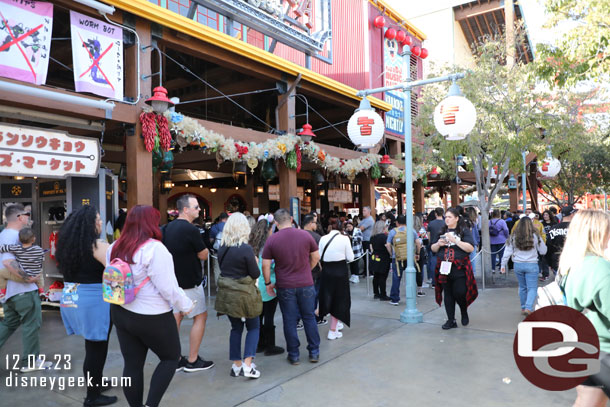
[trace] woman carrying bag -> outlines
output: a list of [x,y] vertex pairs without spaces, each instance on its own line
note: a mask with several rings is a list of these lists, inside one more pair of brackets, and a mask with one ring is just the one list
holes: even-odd
[[505,273],[509,259],[512,257],[514,265],[514,270],[518,280],[521,311],[523,315],[530,315],[534,310],[534,303],[536,299],[538,284],[538,256],[546,254],[547,248],[543,240],[534,226],[532,220],[525,215],[518,223],[513,233],[507,241],[503,257],[501,263],[501,273]]
[[[218,253],[220,272],[215,308],[219,315],[226,314],[231,322],[230,343],[230,359],[234,362],[229,375],[233,377],[243,376],[254,379],[260,378],[260,373],[253,363],[258,343],[260,331],[260,316],[263,309],[262,298],[256,283],[260,272],[254,251],[248,243],[250,228],[247,218],[242,214],[238,212],[231,215],[224,226],[223,234]],[[244,324],[247,331],[242,364],[241,344]]]
[[461,320],[463,327],[469,324],[467,308],[478,296],[477,288],[469,256],[474,249],[474,242],[471,232],[456,208],[449,208],[445,215],[445,226],[437,240],[432,243],[431,248],[432,252],[437,253],[437,262],[435,272],[435,292],[436,302],[441,306],[443,290],[446,311],[448,320],[441,328],[446,330],[458,327],[455,318],[455,303],[459,305],[461,312]]
[[319,315],[324,316],[329,313],[331,314],[331,322],[327,339],[334,340],[342,337],[340,330],[343,322],[350,327],[350,316],[351,300],[348,276],[349,272],[347,262],[353,261],[354,257],[349,237],[341,233],[342,226],[340,221],[333,223],[331,232],[321,238],[319,244],[322,265],[321,284],[319,296]]

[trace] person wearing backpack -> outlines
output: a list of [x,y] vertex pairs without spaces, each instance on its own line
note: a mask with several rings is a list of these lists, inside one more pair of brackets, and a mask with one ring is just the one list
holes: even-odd
[[[399,306],[400,296],[400,288],[402,277],[406,268],[407,254],[407,240],[406,215],[399,215],[396,220],[397,226],[389,232],[386,241],[386,248],[392,257],[391,265],[392,269],[392,284],[390,292],[390,300],[389,304],[395,306]],[[419,261],[419,254],[421,250],[421,242],[416,231],[414,229],[412,232],[415,243],[415,262]]]
[[544,241],[530,218],[526,216],[519,221],[507,242],[503,257],[501,263],[501,272],[505,274],[508,261],[511,257],[514,264],[514,271],[519,283],[519,292],[522,315],[530,315],[534,310],[534,304],[538,287],[538,257],[547,254],[547,248]]
[[64,277],[64,289],[62,294],[60,311],[63,323],[68,335],[79,335],[85,339],[85,356],[82,370],[92,378],[91,386],[87,387],[84,406],[97,406],[114,404],[118,397],[102,395],[101,392],[109,388],[102,387],[103,371],[108,351],[108,343],[111,325],[110,318],[110,304],[103,301],[102,290],[102,277],[106,263],[106,251],[109,244],[99,239],[102,229],[102,224],[99,213],[93,206],[85,205],[70,214],[63,224],[58,234],[57,249],[55,254],[59,269]]
[[492,218],[489,222],[489,229],[491,249],[491,261],[492,273],[495,273],[497,264],[500,268],[500,261],[503,257],[504,247],[508,238],[510,233],[505,220],[501,219],[501,214],[499,209],[494,209],[492,213]]
[[459,212],[456,208],[449,208],[446,213],[445,218],[446,225],[441,234],[431,245],[431,250],[437,254],[437,262],[435,270],[435,293],[436,301],[440,306],[443,300],[443,291],[446,314],[448,319],[441,329],[447,330],[457,327],[455,316],[455,304],[460,306],[462,327],[469,325],[468,306],[477,298],[478,292],[469,256],[474,249],[474,240],[466,222],[460,217]]
[[159,227],[160,215],[159,211],[151,206],[137,205],[130,209],[127,215],[124,228],[120,238],[109,247],[106,253],[106,264],[116,264],[118,260],[129,265],[133,279],[134,286],[140,288],[133,301],[122,305],[112,304],[110,308],[112,321],[115,325],[124,362],[123,377],[131,377],[131,386],[124,387],[123,391],[130,407],[141,407],[144,403],[143,399],[144,381],[144,367],[148,351],[152,350],[160,360],[152,375],[147,398],[145,405],[151,407],[158,406],[176,371],[180,357],[180,343],[177,326],[173,312],[189,313],[196,305],[177,284],[172,255],[161,242],[162,235]]

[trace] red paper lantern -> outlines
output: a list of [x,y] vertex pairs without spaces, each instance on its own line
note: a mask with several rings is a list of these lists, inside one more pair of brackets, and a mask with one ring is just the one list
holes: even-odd
[[415,46],[411,48],[411,53],[417,57],[419,57],[421,54],[421,48],[419,46]]
[[389,40],[394,40],[396,37],[396,30],[392,28],[389,28],[385,33],[385,38],[387,38]]
[[428,50],[425,48],[421,48],[420,58],[423,59],[425,59],[429,54]]
[[385,20],[383,16],[381,14],[374,19],[374,21],[373,25],[377,28],[381,28],[385,26]]
[[404,41],[401,43],[404,45],[408,45],[408,46],[412,45],[413,41],[412,37],[408,35],[406,35]]
[[396,40],[398,43],[402,43],[404,42],[406,37],[406,33],[405,32],[400,30],[400,31],[397,32],[396,36]]

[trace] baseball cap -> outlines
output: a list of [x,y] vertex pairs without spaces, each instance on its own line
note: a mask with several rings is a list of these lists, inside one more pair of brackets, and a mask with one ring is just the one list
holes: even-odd
[[579,210],[573,207],[575,206],[571,205],[567,205],[561,209],[562,216],[569,216],[577,212]]

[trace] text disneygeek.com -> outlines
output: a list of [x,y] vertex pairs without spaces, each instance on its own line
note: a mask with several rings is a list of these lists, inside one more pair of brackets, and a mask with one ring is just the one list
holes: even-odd
[[[9,374],[4,381],[5,388],[29,388],[34,387],[49,388],[51,391],[56,389],[61,391],[66,388],[77,387],[131,387],[131,377],[102,377],[100,384],[94,384],[93,379],[88,372],[86,376],[53,376],[41,375],[43,376],[32,375],[33,371],[52,372],[64,371],[63,372],[71,371],[72,367],[71,355],[67,354],[55,354],[49,358],[44,355],[28,355],[27,362],[22,367],[20,361],[20,355],[6,355],[4,367],[8,370]],[[28,369],[27,373],[22,370]]]

